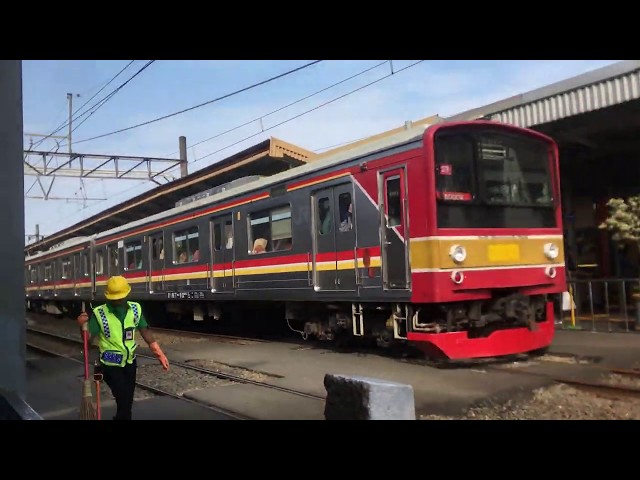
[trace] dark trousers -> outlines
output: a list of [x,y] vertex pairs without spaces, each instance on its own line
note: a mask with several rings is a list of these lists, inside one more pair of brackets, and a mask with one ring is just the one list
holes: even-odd
[[132,408],[136,382],[137,363],[136,359],[132,364],[127,364],[123,367],[102,365],[103,376],[104,380],[110,388],[116,402],[117,408],[117,412],[113,420],[132,420]]

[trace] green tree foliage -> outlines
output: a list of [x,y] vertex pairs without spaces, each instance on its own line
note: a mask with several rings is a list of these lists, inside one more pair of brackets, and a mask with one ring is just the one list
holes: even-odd
[[619,198],[613,198],[608,201],[607,205],[609,208],[609,216],[598,228],[605,229],[611,232],[613,240],[619,243],[621,246],[626,243],[633,243],[640,246],[640,196],[629,197],[626,201]]

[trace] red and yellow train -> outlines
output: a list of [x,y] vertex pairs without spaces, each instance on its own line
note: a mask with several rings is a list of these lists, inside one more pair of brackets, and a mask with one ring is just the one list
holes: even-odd
[[25,259],[26,293],[29,308],[57,312],[83,301],[101,301],[106,280],[112,275],[125,275],[132,285],[132,298],[153,307],[163,315],[179,315],[194,320],[223,322],[237,311],[276,305],[289,326],[307,335],[330,340],[344,335],[375,339],[380,346],[407,342],[432,355],[455,359],[498,356],[540,350],[551,344],[554,333],[553,307],[549,296],[566,291],[557,145],[552,139],[532,130],[487,121],[441,123],[407,129],[389,137],[363,144],[272,176],[244,182],[216,194],[92,236],[74,239]]

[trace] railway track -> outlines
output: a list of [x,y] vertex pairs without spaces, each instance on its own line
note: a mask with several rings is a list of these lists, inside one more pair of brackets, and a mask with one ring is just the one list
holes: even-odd
[[[169,357],[169,361],[172,367],[179,367],[191,371],[200,373],[236,383],[241,383],[253,385],[268,389],[275,390],[292,395],[301,397],[314,399],[324,402],[325,398],[321,396],[311,394],[257,380],[249,379],[241,376],[197,366],[173,360]],[[62,342],[71,343],[77,345],[82,345],[83,343],[80,339],[38,329],[28,326],[26,331],[54,339]],[[140,353],[136,353],[137,357],[149,359],[156,361],[156,357]],[[140,384],[140,387],[148,390],[156,388],[148,385]],[[222,413],[237,417],[238,416],[219,409]],[[176,395],[166,391],[167,394],[175,397]],[[165,394],[164,390],[158,390],[161,394]],[[185,398],[181,396],[176,396],[179,398]]]
[[[136,381],[136,386],[144,390],[158,395],[172,397],[222,414],[237,420],[250,420],[250,419],[214,406],[207,403],[197,401],[174,393],[167,390],[152,386],[143,382]],[[84,361],[78,359],[68,354],[62,353],[34,342],[27,339],[26,346],[35,350],[57,357],[63,358],[72,362],[84,365]],[[27,329],[28,333],[50,337],[56,337],[56,341],[67,341],[75,346],[82,343],[75,339],[36,330]]]
[[250,343],[270,343],[270,340],[248,337],[244,337],[228,335],[200,332],[189,330],[182,330],[158,327],[150,327],[150,331],[173,335],[188,336],[198,338],[207,338],[219,340],[232,343],[238,342],[239,343],[245,342]]
[[[608,384],[603,382],[597,382],[581,379],[577,379],[546,373],[528,371],[520,369],[514,369],[503,366],[491,365],[482,367],[486,370],[517,375],[527,375],[549,380],[554,383],[567,385],[576,389],[612,399],[631,399],[635,400],[640,399],[640,388]],[[582,366],[593,371],[599,371],[605,374],[616,374],[627,377],[634,378],[640,378],[640,370],[617,369],[597,366]]]
[[[274,340],[255,337],[245,337],[234,335],[230,335],[217,333],[203,332],[196,330],[171,328],[150,326],[150,330],[160,334],[173,335],[177,337],[189,337],[198,339],[203,338],[226,343],[249,344],[256,343],[272,343]],[[44,314],[29,312],[30,321],[36,324],[50,324],[51,320],[50,316]],[[302,343],[294,339],[286,339],[292,343]]]

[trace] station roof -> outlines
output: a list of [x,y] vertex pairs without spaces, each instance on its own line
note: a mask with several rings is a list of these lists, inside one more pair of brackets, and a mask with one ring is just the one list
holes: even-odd
[[470,120],[482,118],[537,130],[555,139],[559,145],[561,170],[565,181],[570,181],[572,195],[598,197],[609,197],[615,189],[618,195],[636,194],[638,190],[637,178],[640,173],[640,164],[637,160],[640,153],[640,60],[628,60],[619,62],[537,89],[455,115],[446,120]]
[[640,60],[630,60],[615,63],[538,89],[507,98],[491,104],[463,112],[447,119],[447,121],[466,120],[485,118],[522,127],[531,127],[622,104],[640,98]]
[[272,137],[255,145],[202,169],[171,182],[157,187],[119,204],[109,208],[95,215],[51,235],[37,242],[25,246],[25,255],[48,249],[55,245],[75,237],[87,236],[173,208],[178,201],[190,196],[237,179],[242,177],[258,175],[269,176],[306,163],[315,159],[315,153]]

